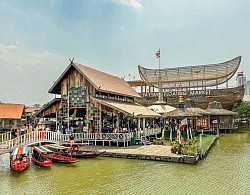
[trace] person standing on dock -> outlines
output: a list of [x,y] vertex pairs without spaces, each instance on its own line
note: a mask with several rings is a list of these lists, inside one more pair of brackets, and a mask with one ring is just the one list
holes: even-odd
[[[18,129],[16,125],[14,125],[11,130],[11,138],[13,139],[17,138],[18,134]],[[14,145],[16,145],[16,140],[14,140]]]
[[70,148],[71,146],[72,148],[72,146],[74,143],[74,135],[72,133],[69,137]]

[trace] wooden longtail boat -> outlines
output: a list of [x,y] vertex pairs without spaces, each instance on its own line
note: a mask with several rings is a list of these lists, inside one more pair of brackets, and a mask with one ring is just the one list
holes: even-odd
[[12,169],[18,172],[21,172],[28,168],[30,165],[30,159],[28,155],[29,153],[29,148],[25,146],[22,146],[14,148],[10,155],[10,165]]
[[63,153],[69,153],[67,152],[72,150],[71,149],[70,147],[63,146],[52,144],[47,144],[49,145],[45,145],[43,146],[53,151],[53,155],[52,153],[50,156],[53,162],[54,161],[60,163],[71,164],[69,163],[74,163],[78,162],[76,158],[74,158],[71,156],[64,156],[60,154]]
[[48,155],[54,152],[42,146],[34,146],[32,147],[33,149],[32,160],[36,165],[44,167],[50,167],[52,164],[52,162]]
[[93,158],[97,157],[106,152],[107,151],[97,150],[82,150],[78,148],[82,145],[86,145],[87,144],[76,143],[72,144],[66,143],[61,144],[64,146],[71,147],[71,152],[69,153],[63,153],[61,154],[66,156],[68,155],[72,155],[73,157],[80,158]]

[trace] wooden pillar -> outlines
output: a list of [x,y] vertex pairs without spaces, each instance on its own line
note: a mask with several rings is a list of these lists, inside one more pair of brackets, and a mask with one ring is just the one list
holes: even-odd
[[207,117],[208,127],[209,130],[211,128],[211,124],[210,121],[211,123],[210,116],[209,114]]
[[116,124],[117,128],[117,132],[119,132],[119,112],[117,112],[117,126]]
[[141,126],[140,122],[141,122],[140,118],[138,118],[138,124],[137,129],[140,130]]
[[142,129],[145,130],[145,125],[146,127],[145,122],[146,122],[144,117],[143,120]]

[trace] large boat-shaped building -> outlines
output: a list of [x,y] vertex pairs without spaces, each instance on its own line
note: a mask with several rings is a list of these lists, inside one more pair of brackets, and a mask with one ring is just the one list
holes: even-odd
[[[145,68],[139,65],[138,67],[140,76],[142,80],[138,81],[127,81],[131,86],[137,88],[139,87],[139,91],[137,90],[143,98],[141,99],[137,99],[138,102],[146,106],[153,105],[156,101],[177,107],[178,101],[178,96],[182,94],[184,101],[187,99],[192,99],[196,104],[196,106],[201,108],[206,109],[209,102],[215,101],[219,101],[225,109],[229,109],[231,110],[235,103],[243,99],[244,93],[244,85],[232,88],[228,88],[228,81],[237,71],[241,61],[241,55],[231,60],[221,63],[202,65],[179,67],[159,69],[151,69]],[[220,88],[218,86],[226,82],[226,87]]]

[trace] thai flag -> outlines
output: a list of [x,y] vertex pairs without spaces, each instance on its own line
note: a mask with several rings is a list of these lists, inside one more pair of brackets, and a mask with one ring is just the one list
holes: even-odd
[[160,58],[160,49],[155,53],[157,54],[155,54],[157,58]]
[[181,121],[180,126],[184,126],[187,125],[187,118],[185,118]]
[[239,78],[243,78],[243,71],[241,71],[237,73],[237,75]]

